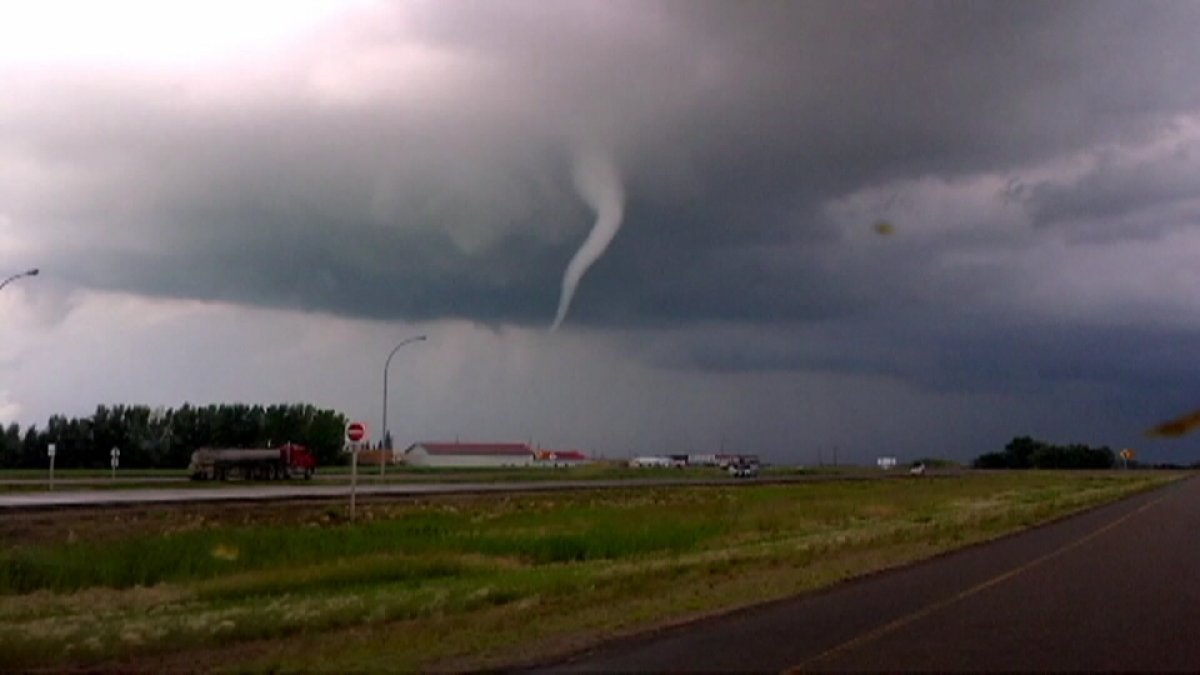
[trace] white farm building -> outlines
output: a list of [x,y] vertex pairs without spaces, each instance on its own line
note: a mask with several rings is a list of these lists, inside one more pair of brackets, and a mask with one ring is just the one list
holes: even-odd
[[403,462],[411,466],[426,467],[455,467],[470,468],[493,467],[520,467],[533,465],[534,454],[529,444],[515,443],[457,443],[420,442],[411,446],[403,452]]

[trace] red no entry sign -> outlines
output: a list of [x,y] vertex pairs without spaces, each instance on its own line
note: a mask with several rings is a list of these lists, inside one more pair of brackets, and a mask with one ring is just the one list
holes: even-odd
[[360,422],[352,422],[347,427],[346,436],[349,441],[357,443],[366,439],[367,435],[367,428],[365,424]]

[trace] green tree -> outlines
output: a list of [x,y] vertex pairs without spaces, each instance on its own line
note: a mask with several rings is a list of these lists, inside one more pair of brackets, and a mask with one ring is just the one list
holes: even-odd
[[981,455],[974,460],[973,467],[979,469],[1004,469],[1011,468],[1009,465],[1009,455],[1002,452],[992,452]]
[[10,424],[6,429],[0,430],[0,468],[16,468],[19,464],[21,443],[20,442],[20,429],[18,425],[14,424]]
[[309,426],[309,430],[304,442],[314,453],[320,465],[330,465],[343,463],[346,461],[343,453],[345,429],[349,421],[345,415],[331,410],[320,410],[314,416]]
[[1004,452],[987,453],[978,457],[973,463],[973,467],[991,469],[1001,468],[1024,469],[1028,468],[1051,469],[1089,469],[1111,468],[1115,463],[1115,455],[1109,447],[1094,448],[1078,443],[1063,446],[1042,442],[1027,436],[1016,437],[1006,445]]
[[347,420],[343,414],[302,403],[276,404],[270,406],[239,404],[216,404],[198,407],[185,402],[178,410],[137,405],[98,405],[91,417],[70,418],[60,415],[51,416],[44,431],[32,426],[23,432],[16,423],[0,430],[0,467],[42,468],[47,465],[46,451],[48,443],[56,443],[56,467],[108,467],[112,447],[121,449],[121,465],[128,467],[185,467],[192,452],[201,447],[277,447],[290,441],[311,447],[322,465],[342,462],[342,439]]
[[1041,450],[1045,449],[1045,444],[1028,436],[1014,437],[1005,447],[1005,452],[1008,457],[1009,468],[1029,468],[1033,466],[1033,456]]
[[30,425],[27,429],[22,439],[20,456],[18,464],[21,468],[39,468],[47,466],[45,459],[46,442],[44,438],[37,430],[36,426]]

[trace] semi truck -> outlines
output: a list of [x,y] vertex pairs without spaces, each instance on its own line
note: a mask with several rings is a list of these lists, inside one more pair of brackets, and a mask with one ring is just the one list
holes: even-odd
[[225,480],[233,475],[246,480],[270,480],[296,477],[311,478],[316,468],[315,458],[305,446],[289,443],[276,448],[201,448],[192,453],[189,470],[192,480]]

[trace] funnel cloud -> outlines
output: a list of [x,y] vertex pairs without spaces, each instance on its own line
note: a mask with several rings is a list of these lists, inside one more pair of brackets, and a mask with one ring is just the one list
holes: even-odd
[[561,295],[557,313],[550,331],[557,330],[567,315],[574,295],[581,278],[591,266],[604,252],[619,230],[622,221],[624,208],[624,191],[615,165],[610,156],[602,153],[591,153],[578,156],[574,168],[574,181],[577,192],[596,213],[596,222],[589,235],[568,265],[563,278]]

